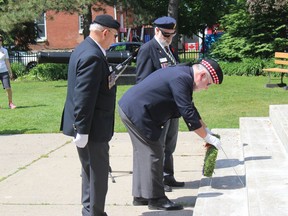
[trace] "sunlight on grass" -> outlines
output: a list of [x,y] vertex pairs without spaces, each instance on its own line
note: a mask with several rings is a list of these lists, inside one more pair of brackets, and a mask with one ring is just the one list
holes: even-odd
[[[288,92],[280,88],[264,88],[267,81],[267,77],[247,77],[225,76],[223,84],[211,86],[208,91],[194,92],[194,101],[203,119],[210,128],[239,128],[239,117],[267,117],[269,113],[269,104],[288,104]],[[1,117],[0,134],[44,133],[58,133],[59,131],[62,113],[66,95],[67,81],[62,81],[40,82],[34,81],[28,82],[20,81],[22,82],[12,81],[13,96],[13,100],[18,107],[14,110],[8,109],[7,98],[4,90],[0,97],[0,113]],[[117,108],[115,118],[115,132],[122,132],[126,130],[119,117]],[[117,93],[117,102],[123,94],[132,86],[118,86]],[[180,130],[187,131],[187,127],[181,118],[180,125]]]

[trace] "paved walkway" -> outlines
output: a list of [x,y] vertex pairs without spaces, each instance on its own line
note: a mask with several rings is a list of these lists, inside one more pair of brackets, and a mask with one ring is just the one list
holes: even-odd
[[[74,144],[71,144],[71,138],[60,134],[30,134],[26,135],[0,135],[0,216],[35,216],[77,216],[81,215],[80,192],[81,181],[80,174],[80,164]],[[109,216],[118,216],[122,215],[131,216],[143,215],[144,216],[164,215],[183,216],[189,216],[193,215],[193,209],[195,204],[201,177],[204,153],[203,141],[195,133],[187,132],[180,132],[176,151],[174,155],[175,165],[175,175],[177,180],[187,182],[184,188],[174,188],[173,192],[165,194],[172,200],[178,202],[184,205],[184,210],[170,212],[150,210],[145,206],[136,207],[132,205],[131,184],[132,186],[132,147],[129,137],[127,133],[116,133],[110,143],[110,149],[112,173],[116,182],[112,184],[112,178],[109,179],[109,188],[106,201],[106,211]],[[229,133],[229,129],[225,130],[220,130],[220,133]]]

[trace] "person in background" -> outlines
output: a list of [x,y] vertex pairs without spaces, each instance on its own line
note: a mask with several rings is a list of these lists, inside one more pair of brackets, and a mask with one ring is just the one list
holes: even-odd
[[[154,26],[154,31],[155,35],[152,40],[142,45],[139,51],[137,56],[136,71],[136,83],[138,83],[145,79],[150,74],[159,69],[178,64],[178,56],[175,56],[171,49],[170,45],[174,36],[176,35],[176,20],[171,17],[165,16],[156,19],[153,24]],[[183,187],[185,182],[179,182],[175,180],[174,173],[173,153],[174,153],[176,147],[178,132],[179,121],[178,118],[168,120],[163,129],[160,139],[162,143],[164,151],[164,179],[165,191],[168,192],[172,191],[172,187]],[[137,206],[137,200],[133,203]]]
[[12,97],[12,91],[10,81],[10,79],[13,79],[13,75],[12,70],[10,65],[8,51],[3,46],[3,41],[4,39],[2,35],[0,35],[0,79],[2,83],[3,88],[6,90],[8,98],[8,106],[10,109],[14,109],[17,107],[13,104]]
[[223,73],[218,63],[210,59],[206,59],[197,64],[191,66],[174,66],[161,69],[154,72],[142,81],[128,90],[119,101],[119,113],[122,121],[127,129],[133,145],[133,182],[132,195],[139,205],[148,205],[148,209],[173,210],[181,210],[183,206],[169,200],[165,195],[163,180],[163,158],[164,154],[162,144],[160,140],[165,123],[170,119],[182,117],[186,123],[189,130],[195,132],[208,143],[213,145],[218,149],[222,146],[219,139],[212,135],[212,132],[206,126],[193,102],[193,92],[208,89],[211,84],[221,84],[223,80]]
[[82,216],[103,216],[107,215],[104,210],[106,196],[108,188],[109,158],[109,142],[113,136],[114,126],[114,118],[116,94],[116,88],[114,84],[112,69],[108,65],[105,51],[115,41],[120,24],[109,15],[98,15],[90,26],[90,35],[82,42],[76,48],[71,55],[68,70],[68,82],[67,95],[62,118],[61,129],[65,135],[74,137],[73,141],[76,145],[79,157],[82,167]]

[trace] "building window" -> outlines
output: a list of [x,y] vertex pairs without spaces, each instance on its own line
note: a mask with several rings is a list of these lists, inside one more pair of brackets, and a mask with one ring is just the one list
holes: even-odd
[[79,21],[78,20],[79,24],[79,34],[83,34],[84,23],[83,19],[84,21],[83,15],[79,15],[78,19]]
[[36,20],[35,21],[35,22],[37,26],[38,36],[37,40],[38,42],[45,41],[47,39],[46,30],[46,13],[44,13]]

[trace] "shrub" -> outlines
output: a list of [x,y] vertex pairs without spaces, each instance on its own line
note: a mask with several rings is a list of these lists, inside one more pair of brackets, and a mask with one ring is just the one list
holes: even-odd
[[257,76],[262,75],[266,76],[268,74],[264,72],[263,72],[262,68],[275,67],[274,63],[272,62],[275,60],[271,59],[249,58],[244,58],[243,60],[239,62],[235,62],[219,61],[219,63],[225,75],[229,75],[246,76]]
[[13,74],[13,75],[15,79],[19,77],[21,77],[28,74],[29,73],[25,66],[21,63],[11,63],[11,67]]
[[68,69],[68,65],[66,64],[44,63],[46,64],[39,64],[35,67],[30,70],[30,74],[40,80],[43,81],[61,80],[61,79],[65,80],[67,79]]

